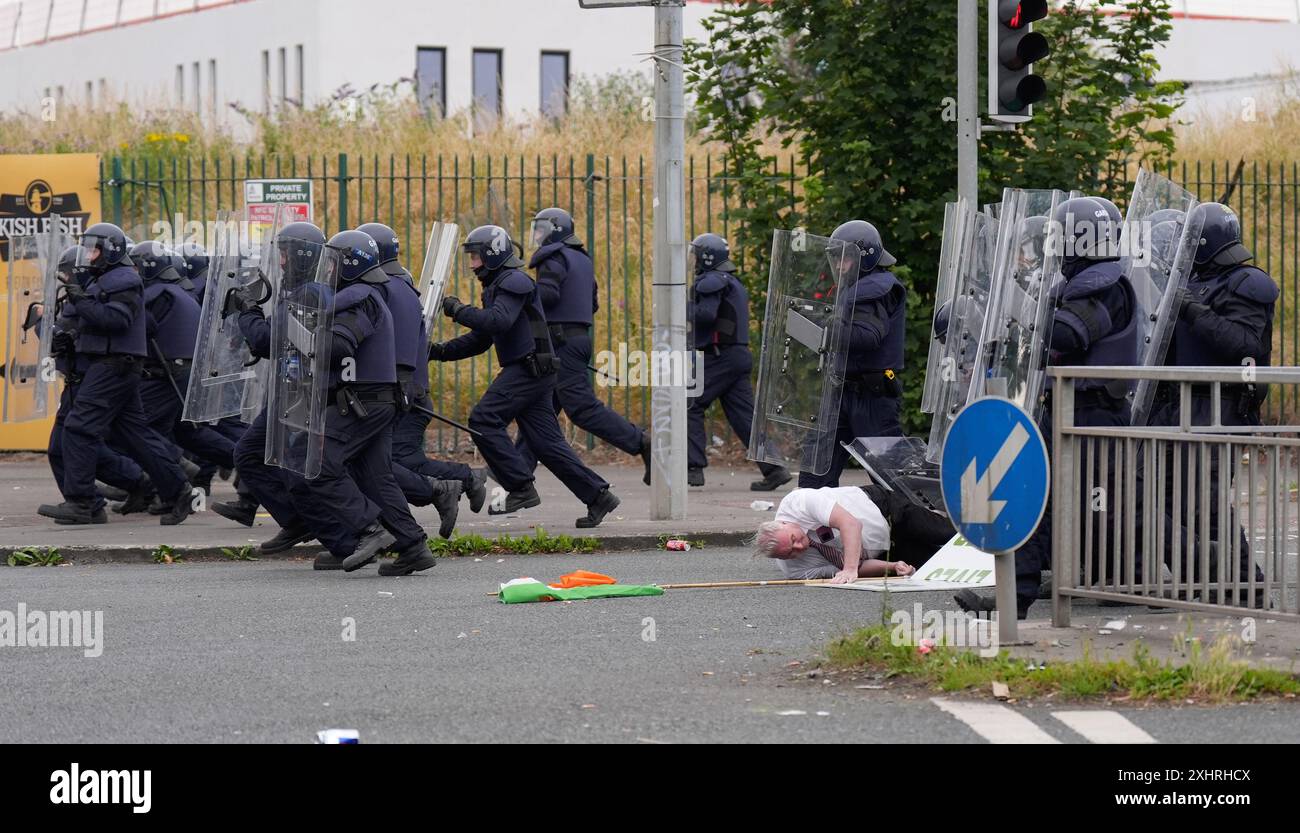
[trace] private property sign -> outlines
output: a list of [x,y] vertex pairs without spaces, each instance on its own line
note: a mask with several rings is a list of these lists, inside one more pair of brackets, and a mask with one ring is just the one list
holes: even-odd
[[245,182],[245,202],[249,223],[272,223],[277,206],[283,205],[286,210],[285,222],[312,221],[312,182],[308,179],[250,179]]

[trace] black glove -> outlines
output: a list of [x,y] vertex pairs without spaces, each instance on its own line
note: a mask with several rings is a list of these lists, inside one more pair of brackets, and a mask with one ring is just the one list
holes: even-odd
[[63,290],[64,297],[69,301],[74,302],[89,297],[89,295],[84,288],[78,283],[73,281],[64,285]]
[[445,316],[450,318],[454,321],[459,313],[468,306],[464,303],[454,296],[446,296],[442,301],[442,310]]
[[240,314],[248,310],[251,306],[249,299],[242,294],[239,289],[230,289],[227,292],[222,309],[222,317],[226,318],[232,315]]
[[435,342],[430,345],[429,356],[429,361],[443,361],[444,349],[445,345],[439,342]]
[[1194,300],[1196,296],[1186,287],[1179,288],[1174,298],[1174,309],[1178,317],[1190,324],[1211,311],[1210,307]]
[[51,354],[55,356],[64,357],[72,355],[75,351],[76,337],[76,331],[61,330],[54,333],[51,340]]

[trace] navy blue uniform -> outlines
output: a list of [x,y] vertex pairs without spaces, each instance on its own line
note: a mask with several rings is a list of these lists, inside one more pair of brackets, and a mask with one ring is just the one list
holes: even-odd
[[[552,398],[555,413],[565,412],[574,424],[629,454],[641,453],[643,436],[641,429],[599,400],[593,390],[589,366],[592,360],[591,331],[594,313],[599,309],[598,293],[592,261],[580,244],[554,242],[541,247],[531,257],[528,267],[536,270],[538,291],[558,364],[554,394]],[[537,460],[521,433],[517,446],[530,470],[536,468]]]
[[[1137,302],[1130,282],[1118,261],[1077,261],[1064,266],[1065,283],[1059,286],[1050,338],[1049,365],[1092,366],[1131,366],[1139,363],[1140,338]],[[1118,427],[1130,425],[1131,417],[1126,384],[1083,379],[1075,381],[1075,424],[1079,426]],[[1023,614],[1038,596],[1042,571],[1051,567],[1052,508],[1050,502],[1035,533],[1016,554],[1017,597],[1019,609]],[[1081,485],[1078,491],[1081,502],[1081,518],[1095,524],[1093,540],[1098,553],[1104,540],[1107,553],[1115,553],[1109,512],[1090,511],[1091,497]],[[1050,397],[1039,424],[1050,453],[1052,436]],[[1111,482],[1094,484],[1105,489],[1107,499],[1113,494],[1114,448],[1106,450]],[[1083,447],[1076,467],[1081,474],[1096,465]],[[1092,560],[1100,568],[1098,558]]]
[[[704,468],[708,466],[704,425],[705,412],[714,401],[720,400],[726,419],[747,449],[751,435],[754,401],[751,377],[753,361],[749,346],[748,297],[743,285],[730,271],[714,270],[696,275],[692,293],[692,309],[695,349],[703,352],[702,387],[700,394],[688,399],[688,465],[692,468]],[[777,470],[779,466],[759,462],[759,468],[765,476]]]
[[845,359],[845,383],[830,470],[823,476],[801,471],[798,484],[801,489],[837,486],[849,454],[841,445],[860,437],[903,436],[900,418],[901,385],[898,377],[904,366],[904,343],[906,324],[906,289],[891,272],[880,268],[861,277],[847,290],[851,297],[849,354]]
[[[362,533],[378,520],[394,537],[398,552],[420,545],[427,537],[410,512],[407,501],[393,474],[391,446],[392,430],[398,407],[398,398],[393,317],[375,285],[356,281],[339,290],[335,297],[331,355],[333,386],[326,411],[325,438],[320,474],[311,480],[295,479],[289,489],[299,513],[331,554],[344,559],[357,548]],[[344,379],[344,367],[351,365],[353,378]]]
[[77,332],[74,372],[80,380],[62,431],[63,493],[71,501],[87,501],[97,510],[105,503],[93,484],[106,437],[118,438],[129,455],[147,472],[164,501],[172,504],[190,487],[166,440],[151,427],[142,407],[139,393],[142,363],[146,355],[145,317],[142,280],[131,266],[115,266],[85,283],[86,297],[64,303],[62,313],[68,320],[68,328]]
[[505,428],[516,421],[521,435],[538,459],[585,504],[592,505],[609,484],[582,463],[564,439],[552,406],[557,377],[553,367],[553,353],[537,285],[520,269],[505,267],[487,275],[481,295],[482,308],[466,307],[456,315],[456,321],[472,331],[440,345],[430,358],[451,361],[478,355],[495,346],[501,370],[471,412],[468,426],[480,433],[473,438],[499,485],[512,492],[532,487],[534,472],[512,443]]
[[[1270,366],[1274,309],[1280,293],[1277,284],[1262,270],[1244,263],[1228,266],[1209,263],[1196,267],[1188,283],[1188,301],[1182,309],[1166,357],[1167,366],[1219,366],[1242,367],[1252,363],[1258,367]],[[1184,525],[1188,520],[1207,515],[1210,541],[1220,541],[1219,503],[1222,489],[1232,490],[1232,484],[1220,482],[1218,453],[1209,453],[1209,506],[1199,506],[1199,487],[1193,495],[1184,494],[1181,522],[1176,528],[1168,511],[1165,517],[1166,562],[1170,561],[1173,540],[1181,540],[1185,565],[1182,575],[1199,581],[1200,523],[1191,523],[1192,549],[1188,551]],[[1225,426],[1258,426],[1265,388],[1245,383],[1221,386],[1220,421]],[[1159,389],[1151,421],[1154,425],[1179,425],[1180,407],[1177,385]],[[1192,386],[1190,425],[1209,425],[1213,418],[1212,388],[1209,384]],[[1243,583],[1250,579],[1252,559],[1247,538],[1232,514],[1233,496],[1228,492],[1229,517],[1224,523],[1237,530],[1241,555],[1237,574]],[[1189,455],[1184,448],[1180,453],[1184,481],[1188,486],[1200,483],[1205,476],[1200,470],[1199,455]],[[1165,507],[1173,507],[1172,481],[1165,483]],[[1217,580],[1217,557],[1210,558],[1209,581]],[[1166,457],[1166,471],[1173,473],[1173,448]],[[1256,580],[1262,581],[1262,573],[1255,567]]]

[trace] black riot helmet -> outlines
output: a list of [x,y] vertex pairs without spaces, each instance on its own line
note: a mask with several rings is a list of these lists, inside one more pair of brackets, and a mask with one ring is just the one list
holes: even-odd
[[184,263],[184,276],[192,280],[196,279],[209,268],[209,256],[203,247],[197,242],[191,240],[183,242],[177,251]]
[[79,245],[74,244],[64,249],[60,255],[57,267],[59,281],[66,284],[74,280],[80,270],[77,265],[80,249]]
[[691,247],[695,263],[695,274],[701,274],[711,271],[735,272],[735,267],[730,258],[730,251],[728,242],[721,236],[711,233],[706,233],[700,235],[692,241]]
[[386,283],[388,278],[381,268],[379,247],[375,239],[365,232],[357,230],[341,231],[332,237],[327,244],[328,248],[338,253],[340,261],[337,277],[341,285],[361,281],[374,284]]
[[119,265],[131,266],[127,237],[121,228],[111,223],[99,223],[91,226],[79,237],[80,251],[76,265],[85,269],[92,274],[99,274]]
[[485,278],[503,268],[521,268],[524,262],[515,254],[515,245],[506,229],[495,225],[484,225],[476,228],[468,234],[462,246],[464,253],[477,255],[483,264],[473,270],[477,277]]
[[946,343],[947,334],[951,323],[952,301],[944,301],[936,310],[933,323],[933,337],[942,343]]
[[172,252],[161,243],[156,241],[146,241],[136,245],[130,252],[130,259],[146,286],[159,282],[168,283],[175,283],[181,280],[181,276],[177,271]]
[[400,241],[395,231],[389,226],[375,222],[359,226],[356,230],[370,235],[375,241],[378,247],[381,266],[398,260],[400,253]]
[[1220,203],[1201,203],[1192,210],[1191,223],[1200,223],[1201,231],[1197,249],[1194,258],[1195,264],[1199,266],[1212,262],[1221,266],[1231,266],[1253,259],[1253,254],[1242,244],[1242,230],[1239,218],[1229,207]]
[[559,242],[574,246],[581,246],[582,242],[575,234],[575,227],[573,219],[570,213],[556,206],[539,211],[532,221],[531,238],[534,246],[539,248],[546,245]]
[[284,226],[276,236],[276,245],[279,251],[284,277],[290,287],[298,285],[314,279],[326,240],[322,231],[310,222],[295,222]]
[[1039,264],[1043,261],[1049,221],[1046,216],[1035,215],[1021,220],[1019,240],[1021,264]]
[[1052,233],[1051,252],[1060,256],[1066,265],[1081,261],[1101,262],[1119,260],[1120,223],[1110,209],[1100,199],[1089,197],[1079,197],[1064,201],[1057,208],[1052,221]]
[[838,226],[831,235],[831,239],[853,243],[857,246],[861,254],[859,269],[860,274],[864,275],[875,271],[877,267],[890,267],[898,261],[884,248],[881,237],[875,226],[865,220],[852,220]]

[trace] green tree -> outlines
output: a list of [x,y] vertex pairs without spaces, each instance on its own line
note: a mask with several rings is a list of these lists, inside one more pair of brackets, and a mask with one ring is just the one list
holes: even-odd
[[[905,425],[911,431],[922,430],[929,420],[918,408],[933,307],[944,203],[956,197],[956,4],[909,0],[732,0],[705,21],[706,39],[687,44],[688,77],[696,100],[695,127],[727,147],[726,189],[738,230],[732,243],[744,259],[752,302],[762,310],[772,229],[802,227],[824,236],[848,218],[870,219],[901,263],[896,272],[909,289]],[[1167,162],[1174,148],[1169,124],[1178,104],[1179,85],[1155,82],[1155,48],[1170,36],[1169,0],[1124,0],[1113,17],[1069,0],[1038,26],[1053,45],[1054,54],[1037,67],[1049,84],[1049,98],[1037,105],[1034,119],[1017,132],[986,135],[981,146],[981,198],[999,200],[1002,185],[1117,190],[1126,166]],[[793,194],[773,173],[777,154],[791,148],[808,172]]]

